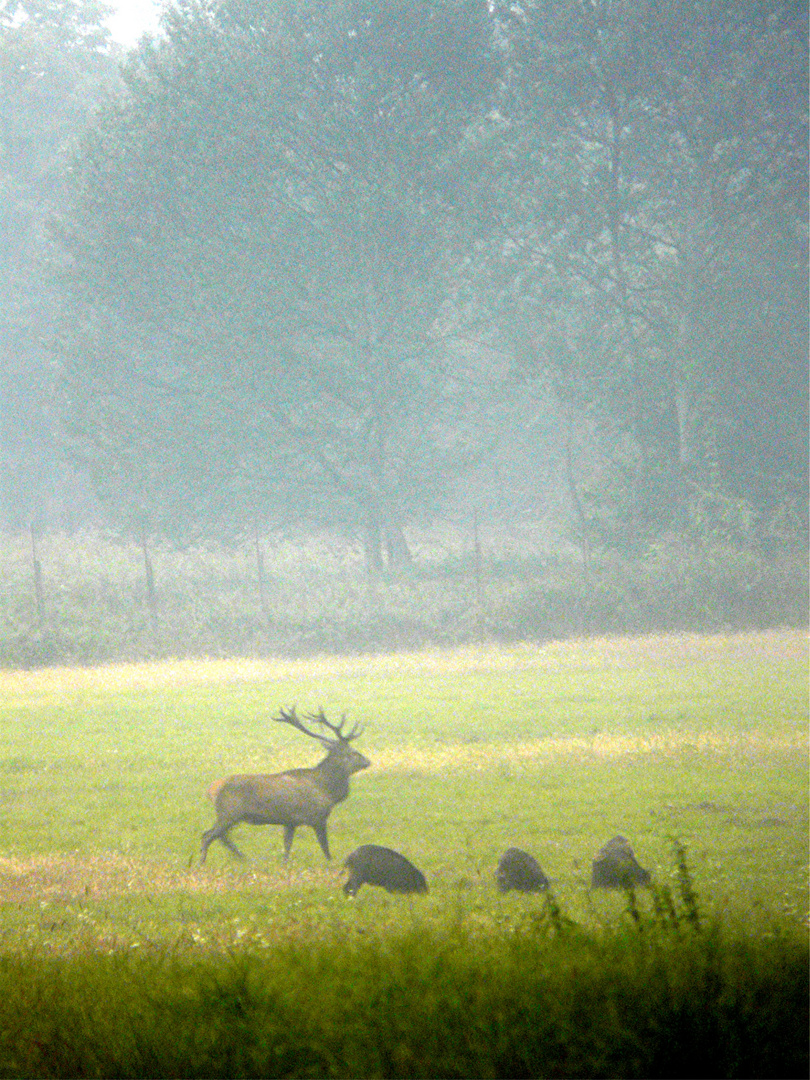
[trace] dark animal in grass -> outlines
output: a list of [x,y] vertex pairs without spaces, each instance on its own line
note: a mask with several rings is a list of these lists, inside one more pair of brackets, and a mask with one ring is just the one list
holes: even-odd
[[523,850],[512,847],[507,850],[499,861],[496,874],[497,888],[502,892],[513,890],[524,892],[538,892],[548,890],[549,882],[538,862],[529,854]]
[[348,896],[355,896],[362,885],[366,884],[379,886],[392,893],[428,893],[428,886],[424,876],[407,858],[389,848],[376,845],[362,845],[347,857],[344,864],[350,871],[349,877],[343,887],[344,893]]
[[651,877],[650,872],[639,865],[628,839],[618,835],[608,842],[599,852],[592,864],[591,886],[595,888],[614,889],[624,889],[650,884]]
[[312,828],[327,859],[331,858],[327,838],[327,819],[333,807],[348,797],[350,775],[368,767],[369,760],[349,745],[361,732],[357,725],[344,733],[345,715],[337,726],[329,722],[323,712],[307,715],[307,720],[324,728],[331,734],[310,730],[298,719],[294,707],[272,719],[290,726],[321,743],[327,750],[327,756],[315,767],[295,769],[276,774],[235,775],[211,784],[208,793],[215,805],[218,821],[202,835],[201,862],[205,862],[209,845],[217,839],[237,857],[244,857],[229,837],[228,832],[239,823],[282,825],[284,830],[284,858],[288,857],[296,827],[307,826]]

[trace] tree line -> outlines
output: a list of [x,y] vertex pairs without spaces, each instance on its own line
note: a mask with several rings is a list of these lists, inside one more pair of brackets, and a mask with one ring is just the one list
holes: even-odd
[[[807,529],[807,27],[802,5],[762,2],[527,2],[520,5],[446,0],[347,0],[329,5],[251,0],[180,0],[165,11],[163,37],[144,41],[118,64],[90,2],[7,4],[0,22],[3,66],[20,77],[3,92],[4,127],[9,131],[70,40],[69,79],[75,107],[55,118],[32,106],[28,137],[47,121],[59,128],[44,165],[22,132],[4,140],[3,179],[24,179],[21,162],[46,185],[25,211],[20,190],[12,201],[33,236],[24,254],[5,256],[7,315],[3,327],[7,460],[19,446],[10,429],[56,444],[116,520],[135,536],[224,539],[293,519],[362,533],[370,568],[408,559],[405,526],[445,515],[498,452],[535,429],[523,390],[532,385],[557,442],[573,528],[581,543],[631,552],[668,533],[718,534],[758,544],[796,541]],[[23,482],[5,481],[5,519],[33,516],[37,491]],[[47,392],[25,395],[33,371]],[[62,34],[49,54],[45,38]]]

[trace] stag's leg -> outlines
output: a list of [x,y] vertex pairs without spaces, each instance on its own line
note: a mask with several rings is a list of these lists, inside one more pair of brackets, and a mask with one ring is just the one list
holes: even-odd
[[325,821],[313,826],[317,839],[324,854],[329,861],[331,858],[328,842],[326,823]]
[[205,863],[208,848],[214,837],[216,826],[212,827],[214,828],[205,831],[202,836],[200,860],[201,864]]
[[285,861],[289,856],[291,847],[296,826],[294,825],[284,825],[284,855]]
[[223,845],[237,857],[244,860],[247,857],[237,848],[235,844],[227,835],[223,834],[219,838]]
[[214,839],[219,839],[227,849],[240,859],[244,859],[245,857],[228,836],[228,831],[232,828],[234,823],[224,826],[218,823],[204,833],[203,832],[201,848],[201,863],[205,862],[208,848]]

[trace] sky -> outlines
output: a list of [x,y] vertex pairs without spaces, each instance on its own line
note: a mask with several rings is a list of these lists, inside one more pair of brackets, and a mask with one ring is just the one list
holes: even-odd
[[108,0],[109,5],[116,9],[116,13],[107,21],[114,40],[127,47],[133,46],[143,33],[149,32],[153,33],[157,32],[161,3],[157,0]]

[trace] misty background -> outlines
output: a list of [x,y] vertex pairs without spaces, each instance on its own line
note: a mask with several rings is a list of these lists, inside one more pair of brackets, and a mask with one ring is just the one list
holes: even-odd
[[729,2],[480,3],[445,0],[316,3],[186,0],[165,7],[161,35],[124,50],[108,32],[109,9],[90,0],[8,0],[0,5],[0,591],[0,663],[26,664],[164,654],[371,649],[606,632],[733,628],[807,619],[808,433],[807,7],[803,3]]

